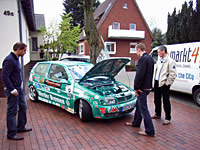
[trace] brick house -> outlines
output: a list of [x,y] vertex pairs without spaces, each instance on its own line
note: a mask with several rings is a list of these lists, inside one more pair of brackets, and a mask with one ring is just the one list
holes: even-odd
[[[111,57],[125,57],[130,58],[133,65],[137,59],[138,60],[136,53],[135,46],[138,43],[143,42],[146,46],[147,52],[149,53],[151,49],[152,37],[151,32],[138,6],[135,0],[107,0],[100,4],[96,10],[94,14],[94,18],[97,24],[97,28],[99,35],[103,37],[108,50]],[[78,52],[78,55],[89,55],[89,49],[87,41],[83,31],[80,37]]]

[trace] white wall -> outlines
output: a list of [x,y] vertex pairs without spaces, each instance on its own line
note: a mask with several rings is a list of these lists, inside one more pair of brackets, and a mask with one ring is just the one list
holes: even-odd
[[30,37],[29,39],[30,35],[27,23],[26,22],[24,14],[22,12],[21,16],[22,14],[22,40],[25,44],[26,42],[27,48],[27,52],[25,56],[24,54],[24,65],[28,63],[30,60],[30,50],[31,52],[30,43],[30,39],[31,41]]
[[[17,0],[0,0],[0,21],[1,19],[0,28],[0,34],[1,32],[0,41],[1,48],[0,53],[1,53],[0,58],[0,68],[2,68],[2,62],[7,55],[12,51],[12,48],[15,43],[20,41],[19,30],[19,24],[18,13]],[[29,32],[28,27],[26,23],[24,16],[22,12],[22,28],[23,42],[27,44],[29,50]],[[30,55],[29,53],[30,51],[28,51],[26,55],[24,57],[24,64],[28,63],[30,59]],[[5,10],[6,11],[9,11],[14,14],[12,15],[4,15]]]
[[[19,40],[19,31],[18,20],[17,5],[17,1],[15,0],[0,0],[0,21],[1,19],[0,28],[0,32],[1,34],[0,39],[1,51],[0,60],[1,60],[0,64],[0,68],[2,68],[2,62],[5,57],[9,54],[12,49],[14,43]],[[14,13],[14,16],[3,15],[5,11],[9,11]]]

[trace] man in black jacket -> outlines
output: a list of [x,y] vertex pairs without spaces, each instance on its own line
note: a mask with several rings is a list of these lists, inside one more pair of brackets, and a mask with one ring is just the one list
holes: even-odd
[[[23,137],[16,134],[16,133],[23,132],[31,131],[33,129],[29,128],[25,128],[25,126],[27,122],[27,116],[26,114],[27,110],[27,106],[25,98],[23,89],[21,87],[22,83],[21,66],[19,59],[20,55],[22,58],[26,53],[26,48],[27,48],[26,44],[25,44],[21,42],[14,44],[13,49],[14,51],[12,52],[5,58],[3,62],[2,75],[2,79],[4,86],[5,95],[7,96],[7,129],[8,129],[7,133],[7,137],[8,139],[17,140],[21,140],[25,139]],[[17,116],[18,118],[16,122],[16,120]]]
[[155,132],[152,120],[148,109],[147,102],[147,96],[150,92],[152,87],[152,82],[154,67],[154,63],[153,58],[148,55],[145,50],[146,49],[144,44],[142,43],[140,43],[136,45],[136,48],[137,54],[140,58],[138,62],[136,74],[134,82],[134,87],[135,93],[137,96],[136,109],[134,119],[132,123],[130,122],[128,122],[125,124],[131,126],[136,127],[140,127],[143,118],[144,120],[145,131],[139,131],[140,136],[141,135],[148,136],[154,136],[155,134]]

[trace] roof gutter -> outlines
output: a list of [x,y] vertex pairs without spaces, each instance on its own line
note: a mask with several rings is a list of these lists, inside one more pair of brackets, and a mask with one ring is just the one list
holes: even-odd
[[[19,24],[19,31],[20,41],[21,43],[23,38],[22,33],[22,23],[21,10],[22,10],[21,7],[21,0],[18,0],[18,10]],[[23,85],[23,89],[25,92],[25,85],[24,70],[24,61],[22,56],[21,58],[21,63],[22,73]]]

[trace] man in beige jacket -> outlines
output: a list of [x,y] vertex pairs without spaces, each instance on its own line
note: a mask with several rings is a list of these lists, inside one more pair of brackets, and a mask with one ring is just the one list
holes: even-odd
[[167,48],[164,46],[160,46],[158,49],[158,54],[160,57],[157,62],[156,64],[154,78],[155,76],[154,91],[154,95],[155,111],[155,115],[151,117],[153,118],[151,119],[160,119],[161,117],[161,96],[163,96],[163,102],[165,114],[165,119],[163,123],[165,125],[169,124],[171,119],[171,106],[169,98],[170,96],[170,87],[173,83],[176,77],[176,66],[175,61],[168,56],[167,52]]

